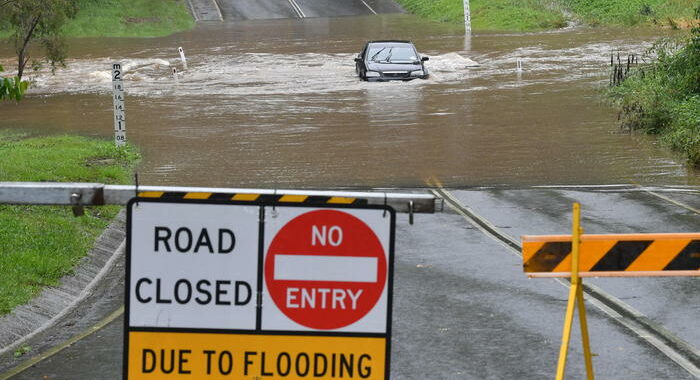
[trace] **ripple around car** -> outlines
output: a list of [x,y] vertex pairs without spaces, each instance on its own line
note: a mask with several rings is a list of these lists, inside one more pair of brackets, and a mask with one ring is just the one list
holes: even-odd
[[385,41],[371,41],[367,43],[360,54],[355,58],[356,68],[356,72],[360,79],[367,81],[377,81],[400,80],[407,81],[419,78],[424,79],[428,78],[429,74],[424,64],[429,58],[419,54],[411,41],[403,41],[387,40]]

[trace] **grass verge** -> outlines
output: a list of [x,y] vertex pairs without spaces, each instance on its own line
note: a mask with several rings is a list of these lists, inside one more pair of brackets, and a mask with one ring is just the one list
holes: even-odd
[[689,22],[694,19],[694,8],[697,4],[697,0],[618,0],[614,1],[606,0],[559,0],[586,23],[593,25],[606,25],[629,26],[648,24],[666,25],[673,27],[687,27]]
[[[194,20],[187,7],[185,0],[79,0],[79,11],[75,19],[69,21],[62,29],[67,37],[158,37],[168,35],[193,28],[195,24]],[[10,33],[7,29],[7,25],[0,24],[0,38],[10,37]]]
[[[646,24],[668,25],[672,27],[687,27],[693,19],[693,10],[698,0],[527,0],[470,0],[473,30],[502,30],[522,32],[561,28],[567,24],[567,18],[573,17],[593,25],[623,25],[628,26]],[[396,0],[406,9],[422,17],[437,21],[456,23],[463,23],[463,0]]]
[[67,36],[72,37],[150,37],[165,36],[177,32],[191,29],[195,23],[186,5],[184,0],[80,0],[80,10],[76,18],[68,23],[64,29]]
[[[623,127],[633,130],[641,130],[648,133],[659,135],[661,141],[685,155],[693,166],[700,168],[700,26],[694,28],[689,36],[681,40],[664,39],[656,43],[649,53],[654,59],[653,63],[636,69],[619,86],[611,88],[608,93],[613,103],[621,109]],[[700,17],[700,5],[696,11]]]
[[[14,206],[0,205],[0,315],[10,312],[14,307],[27,302],[44,287],[57,285],[59,279],[72,271],[73,267],[85,256],[99,235],[119,211],[118,206],[87,207],[83,217],[74,217],[69,207],[47,206]],[[139,157],[134,148],[128,146],[120,150],[110,141],[71,136],[33,137],[21,132],[0,130],[0,181],[63,181],[113,183],[129,183],[133,168]]]
[[[566,18],[556,2],[548,0],[471,0],[470,5],[472,20],[472,28],[476,30],[490,30],[531,31],[558,28],[566,26]],[[463,0],[397,0],[405,9],[422,17],[437,21],[456,23],[464,23]]]

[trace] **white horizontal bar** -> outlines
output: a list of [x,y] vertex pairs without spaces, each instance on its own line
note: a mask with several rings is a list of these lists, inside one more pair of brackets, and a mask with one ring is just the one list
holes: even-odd
[[320,281],[359,282],[368,283],[373,283],[377,281],[378,259],[373,257],[329,256],[307,255],[275,255],[275,265],[274,280]]
[[[185,192],[237,193],[290,195],[325,196],[331,196],[357,198],[371,198],[382,199],[386,196],[387,200],[403,199],[426,200],[434,200],[434,195],[423,193],[398,193],[374,191],[375,192],[357,191],[333,191],[311,190],[273,189],[231,188],[184,187],[170,186],[139,186],[139,192],[146,191]],[[105,185],[105,190],[124,191],[135,191],[134,185]]]
[[[115,204],[124,205],[139,192],[194,192],[236,194],[264,194],[342,197],[364,199],[371,205],[390,205],[398,212],[431,213],[435,212],[435,195],[423,193],[396,193],[389,189],[385,191],[346,191],[338,190],[332,191],[312,190],[270,189],[188,187],[152,186],[116,185],[108,185],[96,183],[48,183],[26,182],[0,182],[0,204],[32,204],[55,205],[71,205],[71,194],[79,194],[81,205],[96,205]],[[413,207],[408,207],[411,202]]]

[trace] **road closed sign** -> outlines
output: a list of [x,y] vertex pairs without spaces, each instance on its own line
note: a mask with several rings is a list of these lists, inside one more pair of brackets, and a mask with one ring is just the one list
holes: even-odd
[[124,366],[124,379],[389,379],[393,256],[395,215],[391,208],[358,206],[311,207],[305,205],[145,199],[134,199],[128,206],[127,262]]

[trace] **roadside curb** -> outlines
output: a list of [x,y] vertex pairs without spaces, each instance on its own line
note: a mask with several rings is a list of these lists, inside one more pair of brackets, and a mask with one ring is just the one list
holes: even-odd
[[[613,319],[629,329],[645,341],[653,346],[694,376],[700,378],[700,351],[661,325],[602,289],[590,283],[585,283],[584,288],[586,300],[594,304]],[[521,246],[519,242],[509,235],[502,232],[494,225],[467,206],[462,204],[444,188],[440,187],[432,190],[435,195],[444,199],[450,207],[486,234],[513,251],[516,255],[520,256]],[[570,280],[566,279],[555,278],[554,280],[568,288]],[[678,206],[693,210],[685,205],[673,202]]]
[[125,248],[125,232],[126,214],[123,209],[97,239],[94,246],[82,260],[73,273],[61,279],[58,287],[50,287],[45,289],[27,304],[19,306],[9,314],[0,318],[0,356],[15,349],[36,335],[52,327],[62,317],[71,311],[83,300],[91,294],[99,282],[124,252]]

